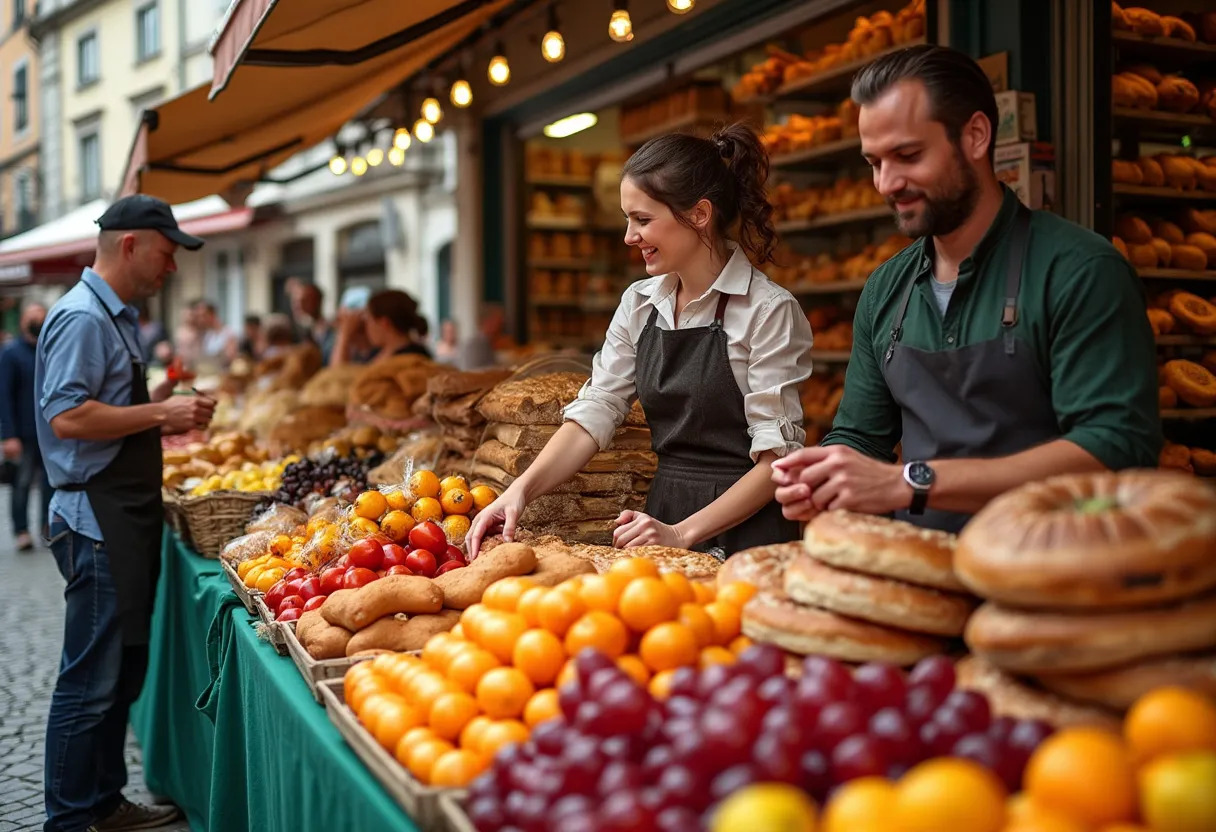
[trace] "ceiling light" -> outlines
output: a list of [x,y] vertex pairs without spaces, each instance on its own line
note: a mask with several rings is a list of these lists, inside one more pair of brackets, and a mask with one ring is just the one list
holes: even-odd
[[594,113],[579,113],[561,119],[542,128],[544,135],[551,138],[564,138],[597,125],[598,119]]
[[687,13],[693,9],[695,5],[695,0],[667,0],[667,7],[672,13],[681,15]]
[[345,158],[340,155],[335,155],[329,162],[329,170],[335,175],[341,175],[345,173],[347,169],[347,163]]
[[496,45],[494,55],[489,62],[487,74],[490,82],[497,86],[502,86],[507,84],[510,79],[510,68],[501,40]]
[[461,108],[467,108],[472,103],[472,92],[471,87],[468,81],[462,78],[455,81],[451,87],[450,96],[451,103],[456,107]]
[[415,122],[413,133],[415,138],[425,144],[432,140],[434,136],[434,128],[431,123],[424,119],[420,119]]
[[611,16],[608,28],[610,38],[617,42],[629,42],[634,38],[632,23],[627,6],[627,0],[616,0],[615,9]]
[[428,97],[422,102],[421,109],[421,114],[424,119],[432,124],[436,124],[442,119],[442,109],[438,100],[434,97]]
[[542,56],[548,63],[558,63],[565,57],[566,49],[563,37],[560,33],[555,4],[551,3],[548,9],[548,30],[541,40],[541,50]]
[[405,158],[405,151],[399,147],[392,147],[388,153],[388,159],[391,165],[400,167],[403,163]]
[[384,161],[384,151],[377,147],[370,149],[367,154],[366,159],[369,166],[374,167],[378,166]]
[[350,167],[351,173],[357,176],[362,176],[367,172],[368,166],[367,160],[360,156],[356,156],[351,160]]
[[394,147],[403,151],[409,148],[412,140],[409,130],[403,127],[395,131],[393,142]]

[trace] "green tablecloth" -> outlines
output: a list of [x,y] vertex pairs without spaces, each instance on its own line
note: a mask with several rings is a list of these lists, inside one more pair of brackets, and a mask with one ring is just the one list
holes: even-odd
[[132,710],[132,722],[143,749],[145,779],[150,790],[172,797],[187,813],[192,829],[231,832],[259,829],[326,830],[340,829],[417,830],[409,818],[388,796],[343,740],[309,692],[293,663],[257,637],[253,619],[239,604],[216,562],[200,558],[167,531],[163,548],[163,565],[154,617],[148,676],[141,698]]

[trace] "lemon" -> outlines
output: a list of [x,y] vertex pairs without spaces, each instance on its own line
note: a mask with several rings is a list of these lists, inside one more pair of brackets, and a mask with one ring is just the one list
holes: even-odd
[[1216,829],[1216,752],[1200,751],[1159,758],[1142,770],[1139,783],[1142,817],[1155,832],[1211,832]]
[[791,785],[775,783],[763,783],[744,787],[726,799],[714,813],[710,828],[711,832],[814,832],[816,825],[816,808],[814,802],[801,790]]

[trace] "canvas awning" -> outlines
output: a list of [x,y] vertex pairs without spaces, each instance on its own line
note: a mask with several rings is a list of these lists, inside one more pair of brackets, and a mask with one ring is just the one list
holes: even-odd
[[250,184],[293,155],[326,139],[380,96],[454,48],[513,0],[365,0],[337,5],[331,0],[236,0],[214,42],[215,80],[210,89],[202,85],[147,112],[134,142],[123,181],[122,193],[144,192],[178,203],[218,193],[237,205]]

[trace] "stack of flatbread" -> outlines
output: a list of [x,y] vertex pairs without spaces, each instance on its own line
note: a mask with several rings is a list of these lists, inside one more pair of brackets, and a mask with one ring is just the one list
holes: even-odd
[[[627,509],[641,510],[657,464],[642,409],[636,403],[609,449],[596,454],[572,480],[530,503],[520,520],[520,526],[537,533],[554,535],[568,542],[610,545],[618,514]],[[471,471],[475,480],[503,490],[535,462],[542,449],[562,424],[562,408],[575,399],[587,376],[563,371],[516,379],[499,384],[481,399],[476,408],[486,421],[485,438],[475,454]]]
[[425,393],[414,405],[414,415],[427,417],[439,427],[441,448],[438,468],[444,471],[467,470],[483,437],[486,419],[475,409],[479,401],[498,384],[509,378],[512,372],[507,369],[489,369],[469,372],[449,371],[433,374],[428,378]]

